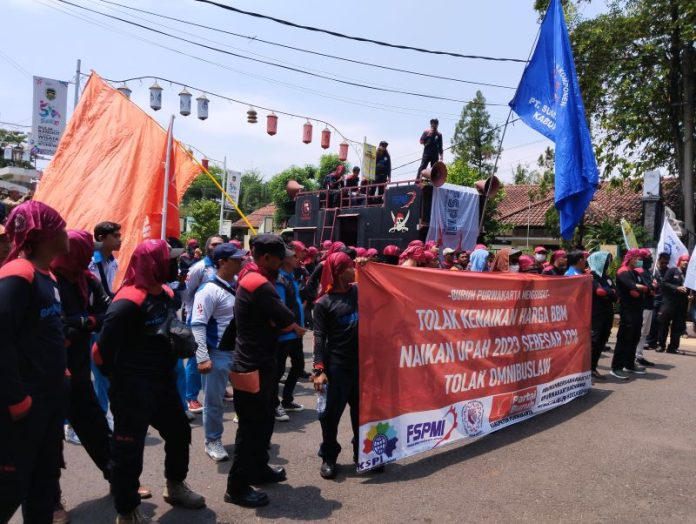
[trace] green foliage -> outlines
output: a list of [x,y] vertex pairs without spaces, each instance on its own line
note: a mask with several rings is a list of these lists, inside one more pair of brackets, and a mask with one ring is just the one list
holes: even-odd
[[203,241],[209,237],[218,233],[220,204],[216,200],[203,199],[194,201],[182,208],[182,215],[190,216],[194,219],[195,223],[192,227],[189,236]]
[[[182,205],[186,205],[196,200],[219,198],[221,194],[219,190],[207,174],[201,172],[193,181],[187,190],[182,200]],[[208,170],[214,177],[221,186],[223,169],[217,166],[210,165]]]
[[[27,134],[21,132],[0,128],[0,150],[1,150],[8,146],[22,146],[27,147],[26,141],[28,137]],[[15,166],[29,169],[33,169],[35,167],[29,162],[21,161],[16,163],[12,160],[5,160],[1,153],[0,155],[0,168],[8,166]]]
[[447,182],[453,184],[470,187],[474,186],[475,182],[481,178],[478,171],[468,166],[464,160],[460,159],[455,159],[455,161],[448,165],[448,175]]
[[490,122],[490,116],[486,108],[486,100],[481,91],[477,91],[474,99],[467,103],[463,109],[459,120],[455,127],[455,131],[452,140],[452,151],[456,160],[461,160],[469,167],[475,170],[480,174],[479,178],[485,178],[493,174],[494,161],[499,141],[500,130],[494,129]]
[[315,176],[317,176],[319,180],[325,176],[329,173],[335,171],[338,165],[342,165],[346,168],[346,172],[350,171],[351,167],[350,163],[340,161],[337,154],[325,154],[320,157],[318,170]]
[[248,214],[261,207],[268,204],[272,201],[271,192],[269,186],[263,179],[261,173],[257,170],[249,170],[242,175],[241,182],[239,202],[237,204],[244,214]]
[[268,183],[271,198],[277,207],[275,218],[276,224],[285,224],[290,216],[294,214],[294,201],[286,194],[286,186],[289,180],[295,180],[309,191],[318,189],[319,184],[315,179],[317,172],[317,167],[310,165],[303,167],[293,166],[274,176]]

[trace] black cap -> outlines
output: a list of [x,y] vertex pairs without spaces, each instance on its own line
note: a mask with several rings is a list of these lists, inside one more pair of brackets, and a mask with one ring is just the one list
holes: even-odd
[[383,140],[384,141],[380,141],[379,145],[382,146],[386,146],[384,147],[388,146],[388,142]]
[[286,255],[286,245],[282,238],[278,235],[272,234],[261,234],[253,238],[252,247],[255,255],[261,255],[268,254],[283,259]]

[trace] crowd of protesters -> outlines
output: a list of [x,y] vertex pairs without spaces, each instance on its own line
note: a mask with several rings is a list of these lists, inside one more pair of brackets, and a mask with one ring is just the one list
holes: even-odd
[[[268,234],[252,237],[249,251],[238,241],[215,236],[205,240],[204,249],[193,238],[184,246],[176,239],[143,241],[133,252],[119,287],[115,287],[122,227],[112,221],[97,224],[93,232],[69,230],[57,211],[35,200],[15,207],[0,234],[0,328],[3,333],[0,374],[0,522],[7,522],[20,505],[25,522],[68,522],[69,517],[61,502],[60,475],[64,440],[81,445],[109,484],[119,523],[141,522],[137,506],[152,493],[140,484],[145,441],[149,425],[156,429],[164,441],[165,502],[194,510],[205,506],[205,499],[186,484],[191,440],[190,420],[202,413],[205,452],[215,463],[230,459],[223,445],[225,400],[234,402],[236,433],[224,500],[247,508],[268,505],[268,495],[252,486],[286,481],[286,470],[269,464],[268,451],[276,422],[288,421],[291,413],[305,409],[293,397],[299,379],[309,379],[326,401],[321,410],[320,476],[335,479],[339,469],[338,423],[348,406],[353,433],[352,460],[358,462],[358,287],[355,283],[355,265],[371,262],[453,271],[523,273],[556,277],[592,275],[591,369],[594,380],[606,379],[598,370],[600,355],[606,350],[618,301],[619,323],[610,374],[621,381],[646,373],[645,349],[676,353],[686,328],[689,293],[683,282],[689,257],[681,257],[676,267],[668,268],[669,254],[659,253],[655,269],[649,249],[629,249],[612,281],[610,252],[553,251],[539,245],[530,255],[509,247],[494,251],[479,243],[472,251],[441,248],[434,242],[413,241],[403,249],[391,244],[380,251],[328,241],[316,248]],[[314,332],[312,373],[305,370],[303,339],[308,328]]]

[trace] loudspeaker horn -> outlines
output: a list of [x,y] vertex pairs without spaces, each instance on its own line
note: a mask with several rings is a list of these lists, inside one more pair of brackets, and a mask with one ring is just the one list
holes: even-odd
[[304,189],[305,187],[300,184],[294,180],[288,180],[286,187],[286,192],[290,198],[295,199],[298,193]]
[[483,196],[488,195],[488,198],[494,198],[500,189],[501,185],[500,179],[494,175],[484,180],[480,180],[475,183],[475,187],[479,193]]
[[439,162],[434,163],[431,168],[427,168],[421,171],[421,176],[430,179],[433,186],[438,187],[442,186],[447,180],[448,172],[446,165],[442,162],[438,161]]

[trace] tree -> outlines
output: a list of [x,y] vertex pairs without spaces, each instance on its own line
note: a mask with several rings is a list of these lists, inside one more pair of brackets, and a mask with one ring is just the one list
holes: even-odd
[[203,241],[209,237],[218,233],[220,205],[218,201],[207,199],[193,201],[189,204],[182,208],[182,215],[192,217],[195,223],[191,228],[191,232],[189,236]]
[[481,91],[477,91],[474,99],[467,103],[462,111],[460,119],[456,125],[454,135],[452,139],[452,150],[456,160],[463,160],[468,167],[476,170],[480,174],[479,178],[485,178],[493,174],[495,158],[499,141],[499,131],[490,124],[490,116],[486,108],[486,100]]
[[315,178],[317,171],[315,166],[309,165],[304,167],[293,166],[277,174],[270,180],[268,184],[272,200],[277,207],[275,219],[278,224],[283,224],[287,222],[288,218],[294,214],[294,201],[287,195],[286,188],[287,183],[291,180],[295,180],[309,191],[318,189],[319,185]]
[[[684,221],[687,230],[694,232],[693,194],[694,150],[694,109],[696,65],[696,4],[691,0],[612,0],[609,4],[609,12],[587,20],[575,19],[570,28],[577,70],[587,116],[591,119],[598,161],[603,167],[603,176],[618,174],[626,178],[638,177],[647,170],[663,168],[680,177],[684,198]],[[544,11],[549,0],[537,0],[534,7]]]
[[[219,199],[221,195],[220,191],[207,174],[201,172],[193,181],[187,190],[182,200],[182,205],[190,204],[193,200],[210,199],[215,198]],[[221,186],[223,169],[217,166],[210,165],[208,170],[214,177]]]
[[[27,134],[21,132],[0,128],[0,150],[4,150],[7,146],[13,146],[17,147],[22,146],[26,147],[26,142],[28,137]],[[35,167],[29,162],[25,161],[15,162],[12,160],[5,160],[3,156],[0,153],[0,168],[12,165],[13,166],[25,168],[32,169]]]
[[346,173],[350,171],[351,167],[350,163],[344,161],[340,161],[337,154],[325,154],[320,157],[318,171],[316,174],[320,179],[330,172],[335,171],[338,165],[342,165],[346,168]]
[[267,183],[263,179],[260,171],[254,169],[246,171],[242,176],[238,206],[244,214],[248,214],[261,207],[268,204],[272,201],[271,193]]

